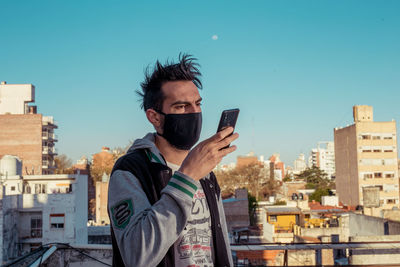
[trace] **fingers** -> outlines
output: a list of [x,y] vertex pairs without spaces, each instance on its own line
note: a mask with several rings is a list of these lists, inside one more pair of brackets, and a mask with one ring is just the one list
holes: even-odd
[[232,128],[234,127],[228,127],[220,131],[210,138],[210,141],[218,142],[220,141],[232,133],[234,129]]
[[231,146],[227,148],[219,150],[220,155],[221,159],[227,155],[233,152],[237,149],[236,145],[232,145],[234,146]]
[[218,141],[217,148],[219,149],[223,148],[229,145],[230,144],[239,137],[239,134],[237,133],[235,133],[223,139],[219,142]]

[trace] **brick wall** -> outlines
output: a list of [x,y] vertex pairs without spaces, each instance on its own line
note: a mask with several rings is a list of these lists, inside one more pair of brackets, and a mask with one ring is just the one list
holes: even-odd
[[23,114],[21,115],[0,115],[0,155],[11,155],[18,156],[22,161],[22,169],[23,175],[32,174],[42,174],[42,114]]

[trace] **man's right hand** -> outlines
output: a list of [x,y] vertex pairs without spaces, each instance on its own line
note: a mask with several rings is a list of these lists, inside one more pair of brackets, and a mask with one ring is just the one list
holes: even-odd
[[235,130],[231,127],[229,127],[217,133],[213,136],[201,142],[195,147],[191,150],[183,162],[179,170],[181,172],[196,180],[199,180],[205,176],[214,169],[223,157],[236,150],[236,146],[231,146],[227,148],[223,148],[225,147],[238,138],[239,135],[236,133],[231,134]]

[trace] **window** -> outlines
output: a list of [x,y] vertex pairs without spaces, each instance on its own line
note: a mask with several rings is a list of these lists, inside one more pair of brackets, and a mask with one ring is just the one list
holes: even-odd
[[382,138],[379,136],[372,136],[372,139],[375,140],[379,140]]
[[395,204],[396,203],[396,199],[387,199],[387,202],[385,203],[390,204]]
[[362,152],[372,152],[372,150],[370,149],[363,149]]
[[11,186],[11,191],[15,191],[15,186]]
[[371,173],[366,173],[365,175],[364,173],[364,178],[373,178],[373,174]]
[[373,152],[377,153],[381,152],[381,149],[377,148],[374,148]]
[[394,173],[386,173],[385,176],[385,178],[394,178]]
[[50,228],[53,229],[63,229],[64,227],[65,219],[65,215],[63,214],[50,214]]
[[374,174],[374,178],[382,178],[382,173],[380,172],[375,172]]
[[31,187],[27,184],[25,184],[24,187],[24,193],[29,194],[31,193]]
[[269,218],[270,220],[268,221],[273,222],[277,222],[277,216],[275,215],[270,215]]
[[33,217],[32,219],[31,217],[31,237],[34,238],[41,238],[42,236],[42,219],[37,217]]
[[46,192],[46,184],[35,184],[35,194],[45,194]]
[[383,191],[383,185],[378,185],[374,186],[379,188],[379,191]]
[[385,135],[384,140],[388,140],[393,139],[392,136],[386,136]]
[[365,140],[370,140],[371,138],[371,136],[369,135],[362,135],[362,139]]
[[395,165],[397,161],[395,160],[397,159],[383,159],[385,160],[381,160],[385,162],[381,164],[383,165]]

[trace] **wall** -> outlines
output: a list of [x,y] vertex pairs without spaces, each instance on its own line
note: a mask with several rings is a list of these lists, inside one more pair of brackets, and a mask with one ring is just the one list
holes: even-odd
[[76,236],[75,243],[80,244],[87,244],[88,242],[87,226],[88,216],[88,196],[87,198],[88,190],[88,175],[83,175],[77,174],[76,178],[78,183],[74,184],[73,190],[75,190],[75,219],[74,223],[76,230]]
[[107,207],[108,199],[108,182],[96,182],[96,225],[109,225],[110,223]]
[[[400,248],[394,248],[392,249],[351,249],[351,255],[349,258],[349,263],[354,265],[359,264],[359,265],[370,264],[377,264],[381,265],[390,264],[398,264],[400,261]],[[351,237],[350,240],[352,242],[365,242],[394,241],[398,242],[400,239],[400,235],[389,235],[391,236],[385,235],[387,236],[361,236]]]
[[4,114],[8,113],[13,114],[25,114],[25,102],[35,102],[35,87],[31,84],[0,84],[0,114]]
[[269,242],[273,242],[273,237],[275,233],[274,225],[270,224],[265,221],[264,220],[263,227],[263,238],[269,241]]
[[[223,205],[227,224],[228,232],[230,232],[233,227],[238,227],[249,226],[250,224],[248,205],[247,191],[245,192],[236,192],[236,196],[241,198],[234,198],[223,200]],[[244,194],[247,196],[243,199]]]
[[336,173],[336,192],[339,197],[339,201],[346,205],[350,205],[355,206],[359,204],[358,170],[356,129],[355,125],[352,125],[345,128],[334,130],[335,159]]
[[7,196],[3,195],[4,189],[1,185],[0,187],[0,263],[3,263],[18,256],[17,252],[18,240],[18,231],[17,224],[18,220],[17,201],[17,196]]
[[27,170],[30,174],[42,174],[42,114],[27,114],[25,115],[0,115],[0,155],[11,155],[18,156],[22,163],[23,176],[27,174]]

